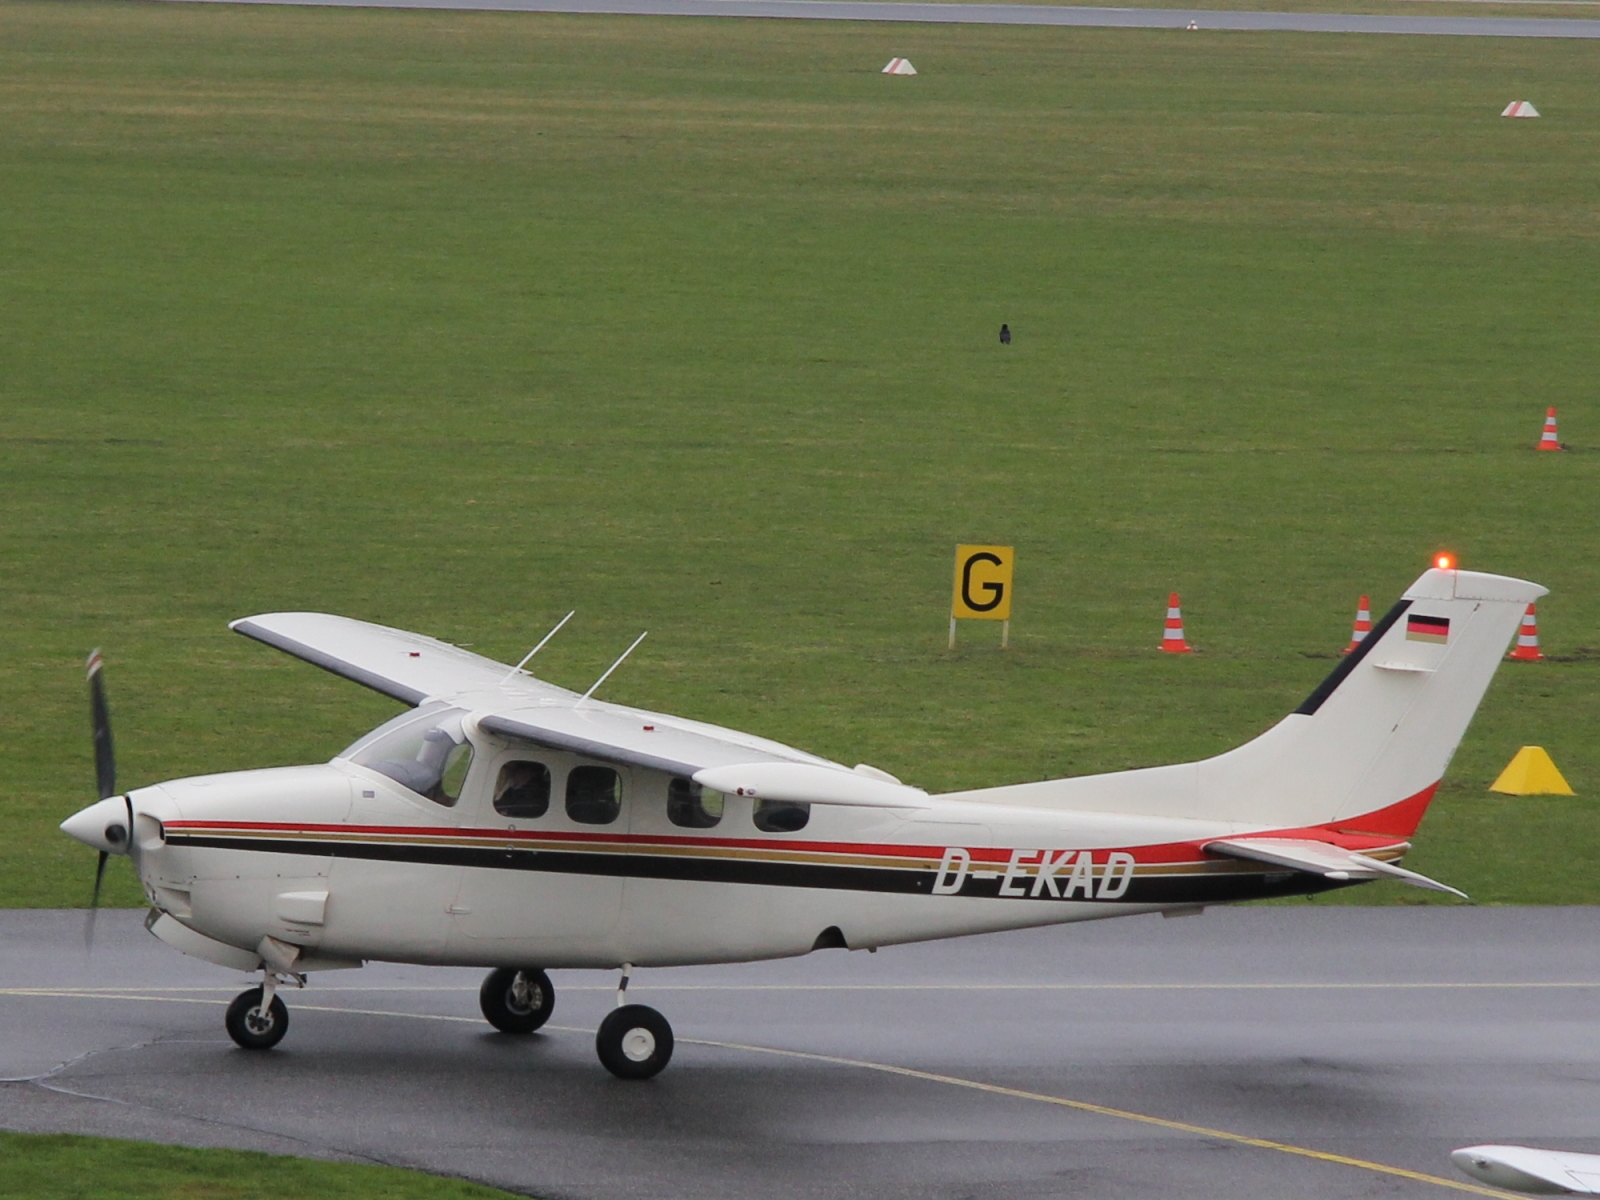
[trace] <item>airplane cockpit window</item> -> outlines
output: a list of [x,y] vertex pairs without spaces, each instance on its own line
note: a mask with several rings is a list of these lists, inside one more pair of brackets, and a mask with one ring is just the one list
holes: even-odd
[[585,765],[574,767],[567,776],[565,808],[568,817],[578,823],[601,825],[612,823],[621,813],[621,781],[617,771],[607,767]]
[[462,728],[462,711],[441,705],[428,705],[385,724],[350,747],[339,756],[379,772],[432,801],[446,807],[453,806],[459,798],[472,758],[472,747]]
[[493,808],[502,816],[521,819],[532,819],[544,816],[548,811],[551,792],[551,771],[541,762],[520,760],[505,763],[500,768],[493,795]]
[[720,823],[724,809],[724,799],[721,793],[708,791],[691,779],[675,777],[669,781],[667,797],[667,814],[670,821],[677,826],[700,829],[711,828]]
[[795,832],[805,827],[809,820],[811,804],[807,803],[770,800],[757,800],[753,808],[753,821],[757,828],[766,832]]

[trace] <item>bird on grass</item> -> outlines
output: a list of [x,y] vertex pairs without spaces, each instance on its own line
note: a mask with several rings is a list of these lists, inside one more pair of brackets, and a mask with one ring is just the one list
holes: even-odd
[[1001,344],[1008,345],[1011,343],[1012,337],[1008,324],[1003,323],[1000,330],[999,337]]

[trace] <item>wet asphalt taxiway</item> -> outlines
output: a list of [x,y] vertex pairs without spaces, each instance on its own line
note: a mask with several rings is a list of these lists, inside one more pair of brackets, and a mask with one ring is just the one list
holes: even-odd
[[90,1133],[402,1164],[549,1197],[909,1199],[1185,1196],[1403,1197],[1487,1192],[1454,1173],[1448,1150],[1490,1140],[1600,1152],[1600,909],[1334,908],[1306,905],[1124,920],[859,953],[832,950],[778,963],[638,972],[629,998],[666,1012],[680,1039],[672,1066],[647,1084],[614,1081],[595,1061],[592,1031],[615,996],[613,975],[559,971],[552,1029],[525,1039],[495,1034],[476,1014],[478,972],[378,965],[314,977],[308,991],[287,993],[292,1028],[281,1047],[266,1054],[236,1050],[221,1029],[222,1009],[244,978],[179,955],[142,931],[140,913],[102,913],[94,959],[85,961],[81,912],[0,911],[0,1090],[0,1128]]

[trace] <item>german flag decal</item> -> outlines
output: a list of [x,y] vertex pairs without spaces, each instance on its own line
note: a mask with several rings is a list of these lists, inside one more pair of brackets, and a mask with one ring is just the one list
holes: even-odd
[[1443,617],[1414,614],[1407,617],[1406,636],[1408,640],[1445,644],[1448,639],[1450,619]]

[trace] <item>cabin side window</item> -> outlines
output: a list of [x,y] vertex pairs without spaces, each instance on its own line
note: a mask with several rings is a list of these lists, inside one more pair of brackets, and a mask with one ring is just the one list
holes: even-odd
[[725,802],[721,793],[706,790],[691,779],[675,777],[669,781],[667,799],[667,816],[672,824],[686,828],[703,829],[715,827],[722,819]]
[[787,833],[802,830],[808,823],[811,805],[807,803],[770,800],[757,800],[753,808],[753,821],[757,828],[765,832]]
[[494,791],[493,806],[496,812],[505,817],[517,819],[532,819],[543,817],[548,811],[551,793],[551,772],[543,762],[519,760],[504,763],[500,768]]
[[578,823],[603,825],[613,823],[621,813],[621,781],[618,772],[607,767],[585,765],[573,768],[567,776],[565,808],[568,817]]

